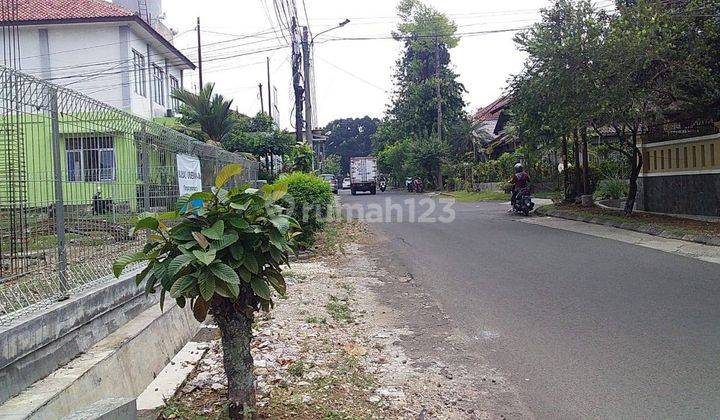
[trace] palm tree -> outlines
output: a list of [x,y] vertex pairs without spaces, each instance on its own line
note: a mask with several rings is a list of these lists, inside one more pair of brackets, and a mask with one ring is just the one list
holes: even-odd
[[235,119],[231,117],[232,113],[231,108],[232,100],[228,101],[220,94],[214,94],[214,83],[206,83],[197,94],[178,89],[172,92],[172,97],[182,103],[178,111],[181,115],[180,122],[190,131],[201,131],[203,137],[210,143],[217,145],[223,144],[235,123]]

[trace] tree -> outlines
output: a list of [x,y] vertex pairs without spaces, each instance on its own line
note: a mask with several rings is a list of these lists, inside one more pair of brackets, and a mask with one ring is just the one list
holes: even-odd
[[405,140],[399,141],[387,146],[378,153],[378,164],[381,171],[390,175],[398,183],[402,183],[405,178],[418,174],[413,173],[413,168],[410,167],[410,159],[413,142],[406,138]]
[[344,172],[341,163],[341,158],[337,155],[331,154],[327,155],[323,163],[323,172],[328,174],[332,174],[338,176],[342,175],[347,172]]
[[172,93],[172,97],[181,103],[179,110],[180,116],[180,122],[183,126],[201,133],[206,140],[217,145],[223,144],[236,122],[231,116],[232,112],[230,109],[232,105],[232,100],[228,101],[221,95],[214,93],[214,84],[208,83],[196,94],[183,90],[176,90]]
[[[377,153],[398,141],[409,139],[414,142],[431,141],[432,136],[436,137],[440,127],[446,148],[452,151],[452,156],[462,156],[471,149],[469,135],[470,131],[469,118],[464,110],[465,104],[462,97],[465,87],[457,80],[458,76],[451,68],[450,50],[458,45],[460,39],[456,36],[457,26],[443,14],[417,0],[403,0],[398,7],[400,23],[393,33],[394,38],[403,44],[403,53],[396,63],[395,80],[396,88],[385,117],[373,139]],[[437,175],[439,184],[441,162],[437,161],[432,165],[438,169]],[[438,128],[438,104],[442,109],[442,119]],[[445,154],[440,153],[433,155],[439,159]],[[426,150],[419,146],[416,150]],[[440,92],[438,97],[438,85]]]
[[219,173],[212,191],[199,192],[179,198],[176,211],[162,214],[146,214],[139,219],[131,233],[147,231],[147,242],[141,252],[119,258],[113,265],[113,272],[117,278],[129,264],[145,262],[145,268],[135,277],[136,283],[148,293],[155,293],[159,288],[161,309],[168,294],[182,308],[189,304],[196,319],[202,323],[210,312],[222,333],[223,362],[228,381],[229,417],[234,420],[250,416],[255,404],[253,361],[250,349],[254,313],[261,309],[268,312],[272,305],[273,294],[286,295],[286,284],[280,266],[288,263],[288,253],[294,251],[297,222],[285,214],[286,209],[276,203],[287,193],[287,186],[266,186],[260,191],[242,187],[224,188],[231,178],[242,173],[242,167],[236,163],[222,169]]
[[303,172],[308,173],[312,172],[313,156],[313,151],[311,147],[303,142],[295,144],[291,149],[289,153],[286,157],[286,170],[289,172]]
[[349,173],[350,158],[355,157],[369,156],[372,152],[372,145],[371,138],[376,132],[380,120],[366,116],[362,118],[354,118],[338,119],[331,122],[324,129],[328,136],[326,144],[326,153],[331,154],[339,155],[342,170],[338,173]]
[[274,174],[274,161],[273,156],[283,156],[289,153],[295,142],[295,138],[293,134],[275,128],[273,120],[266,114],[262,113],[258,113],[255,117],[250,118],[241,114],[235,114],[234,118],[238,121],[224,142],[224,147],[229,150],[250,153],[254,155],[260,160],[264,160],[264,166],[270,175]]

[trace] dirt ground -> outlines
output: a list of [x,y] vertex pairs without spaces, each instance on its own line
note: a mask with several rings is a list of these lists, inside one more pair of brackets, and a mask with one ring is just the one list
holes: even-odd
[[[532,417],[520,402],[514,389],[473,350],[474,340],[459,334],[442,310],[402,268],[390,265],[381,260],[383,238],[372,235],[359,223],[344,223],[318,245],[325,255],[294,263],[286,273],[289,280],[289,298],[278,301],[274,311],[258,319],[253,345],[259,417],[277,419],[493,419]],[[215,340],[177,395],[165,407],[159,418],[225,418],[224,405],[227,382],[223,372],[219,341]]]

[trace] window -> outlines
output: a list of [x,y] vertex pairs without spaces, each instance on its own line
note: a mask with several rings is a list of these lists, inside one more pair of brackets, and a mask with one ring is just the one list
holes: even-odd
[[134,84],[134,89],[135,93],[145,97],[147,94],[145,61],[145,57],[141,54],[134,50],[133,51],[133,62]]
[[95,137],[69,138],[65,139],[67,159],[68,181],[73,182],[109,182],[115,180],[115,165],[114,142],[113,137],[107,136]]
[[[175,91],[180,89],[179,83],[178,79],[172,76],[171,75],[169,79],[170,81],[170,94],[172,95]],[[179,103],[177,99],[171,97],[171,108],[175,111],[177,111],[179,107]]]
[[165,73],[163,69],[157,65],[153,65],[153,84],[154,82],[153,91],[153,100],[157,103],[161,105],[165,105]]

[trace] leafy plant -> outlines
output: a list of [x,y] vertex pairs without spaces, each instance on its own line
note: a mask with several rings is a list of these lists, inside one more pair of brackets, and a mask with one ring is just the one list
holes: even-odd
[[223,188],[231,178],[243,172],[240,164],[225,166],[219,173],[212,190],[181,197],[178,201],[176,211],[162,214],[145,214],[139,218],[131,234],[147,230],[147,242],[142,251],[119,258],[113,265],[113,272],[117,278],[129,264],[143,262],[147,264],[135,278],[137,284],[145,288],[146,293],[153,293],[160,289],[160,304],[162,309],[167,294],[181,307],[190,306],[196,319],[202,321],[211,313],[221,332],[225,368],[228,380],[231,419],[238,419],[255,405],[253,367],[250,345],[254,313],[260,309],[267,311],[273,306],[273,292],[285,296],[286,286],[281,266],[288,263],[288,254],[295,250],[295,237],[300,234],[297,222],[286,214],[286,209],[277,203],[287,194],[287,185],[269,185],[260,190],[245,187]]
[[626,197],[629,189],[627,181],[620,179],[614,178],[600,181],[594,195],[598,199],[620,199]]
[[287,190],[288,196],[283,202],[292,209],[292,217],[299,222],[303,232],[298,238],[299,242],[306,244],[311,244],[314,234],[324,226],[328,215],[328,210],[334,199],[329,183],[315,175],[299,172],[295,172],[284,176],[277,180],[274,185]]

